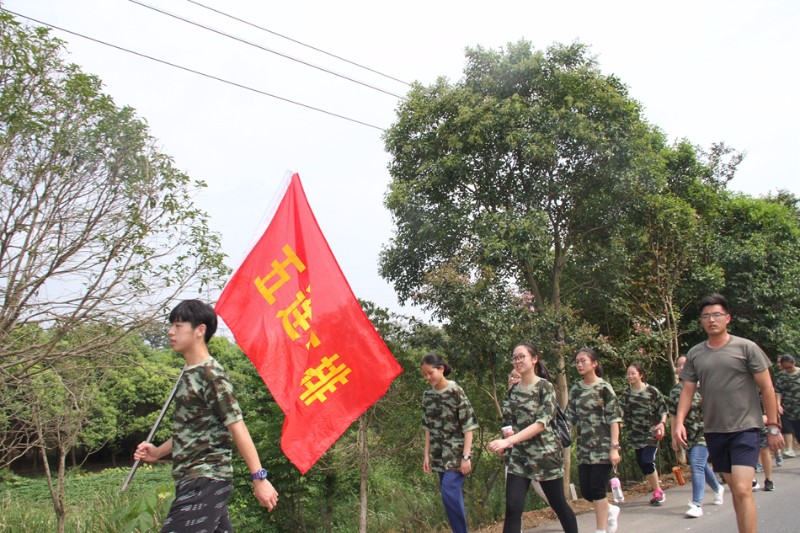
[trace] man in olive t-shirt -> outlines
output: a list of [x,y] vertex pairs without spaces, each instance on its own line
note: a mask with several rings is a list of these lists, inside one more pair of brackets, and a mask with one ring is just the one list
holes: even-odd
[[764,412],[767,416],[769,446],[775,451],[783,445],[778,418],[776,397],[768,368],[771,364],[762,350],[752,341],[730,335],[726,329],[731,319],[726,299],[722,295],[714,294],[703,299],[699,306],[701,323],[708,337],[706,341],[695,346],[689,351],[681,376],[684,386],[680,396],[673,428],[673,449],[687,445],[684,423],[699,381],[703,398],[702,407],[707,445],[710,459],[715,471],[721,474],[731,489],[739,533],[757,533],[757,512],[752,493],[752,483],[759,452],[759,432],[763,425],[762,411],[756,387],[761,390]]

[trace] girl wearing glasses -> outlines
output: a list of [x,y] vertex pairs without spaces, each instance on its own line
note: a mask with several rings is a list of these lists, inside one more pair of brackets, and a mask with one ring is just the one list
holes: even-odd
[[499,452],[504,451],[507,461],[506,494],[506,510],[503,533],[519,533],[521,526],[521,518],[528,490],[532,481],[538,482],[548,503],[557,516],[564,531],[568,533],[578,533],[577,520],[564,495],[564,462],[561,442],[550,423],[556,412],[555,389],[549,380],[550,376],[535,347],[528,343],[520,343],[513,349],[512,362],[521,379],[511,387],[508,398],[504,405],[504,421],[513,427],[504,438],[492,441],[487,446],[490,451]]

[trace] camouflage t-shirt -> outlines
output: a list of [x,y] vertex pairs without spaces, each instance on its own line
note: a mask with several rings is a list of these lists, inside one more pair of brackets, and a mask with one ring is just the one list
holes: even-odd
[[667,408],[664,398],[658,389],[649,384],[645,384],[645,388],[638,392],[630,387],[619,396],[619,403],[623,416],[627,446],[633,449],[640,449],[646,446],[658,446],[659,442],[655,437],[653,432],[654,428],[667,414]]
[[242,418],[242,412],[233,394],[233,387],[226,372],[216,360],[211,358],[201,363],[188,367],[178,385],[175,397],[175,407],[173,427],[173,479],[178,483],[201,477],[226,481],[232,479],[231,455],[232,451],[232,436],[226,427]]
[[777,372],[776,381],[776,393],[782,395],[781,404],[784,410],[784,417],[793,420],[800,420],[800,369],[796,368],[794,373],[790,374],[784,371]]
[[618,403],[617,398],[610,384],[601,379],[591,385],[585,385],[581,380],[574,384],[570,391],[566,414],[569,421],[576,430],[576,440],[577,444],[576,455],[578,464],[610,464],[611,436],[611,424],[615,422],[622,423],[622,418]]
[[[695,390],[691,405],[684,422],[687,438],[687,444],[689,448],[696,446],[706,446],[706,442],[704,436],[704,429],[701,404],[702,398],[698,390]],[[677,407],[683,386],[682,380],[671,389],[667,399],[669,414],[673,416],[677,415]]]
[[422,403],[423,411],[423,428],[430,433],[430,453],[429,460],[431,470],[436,472],[459,471],[464,450],[464,433],[479,427],[472,407],[465,393],[455,381],[449,381],[447,386],[441,390],[430,388],[423,393]]
[[509,392],[509,396],[504,405],[504,419],[507,425],[511,425],[516,434],[538,421],[544,425],[544,430],[532,438],[516,444],[504,452],[508,459],[508,472],[518,476],[539,481],[551,480],[563,477],[564,469],[561,443],[550,423],[554,415],[556,406],[555,390],[552,384],[541,378],[538,382],[526,387],[521,383],[514,385]]

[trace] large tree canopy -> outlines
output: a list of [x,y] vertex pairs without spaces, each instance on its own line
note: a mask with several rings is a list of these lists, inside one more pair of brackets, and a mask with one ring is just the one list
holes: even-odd
[[[398,111],[398,120],[385,134],[386,148],[392,156],[390,188],[385,201],[395,220],[396,234],[381,256],[382,275],[393,283],[402,299],[414,299],[454,326],[461,326],[457,333],[470,340],[469,360],[484,361],[505,355],[511,338],[520,339],[526,313],[503,312],[493,299],[504,298],[511,304],[557,313],[565,301],[562,291],[563,276],[570,262],[591,257],[592,270],[600,272],[609,266],[596,249],[607,244],[636,198],[656,188],[650,181],[664,138],[641,117],[641,108],[615,76],[603,74],[585,45],[554,45],[544,51],[534,51],[529,42],[521,41],[502,50],[468,49],[464,78],[455,84],[441,78],[431,87],[416,85]],[[540,331],[542,344],[556,346],[555,359],[558,371],[557,386],[564,400],[564,353],[572,339],[584,338],[586,327],[567,332],[567,322],[552,323],[552,331]],[[568,284],[575,292],[587,286],[586,279]],[[479,320],[466,314],[494,308]],[[469,306],[458,301],[468,294],[474,295]],[[468,324],[475,326],[469,333],[463,331]]]
[[[457,264],[473,267],[466,275],[483,265],[492,265],[500,275],[532,294],[536,305],[561,303],[561,275],[573,250],[606,237],[621,215],[632,192],[640,188],[641,166],[650,144],[662,142],[640,115],[640,107],[617,78],[602,73],[584,45],[554,45],[542,53],[523,40],[498,52],[479,48],[468,50],[464,79],[454,84],[440,78],[432,87],[415,86],[398,112],[398,121],[386,132],[386,146],[392,157],[390,168],[392,179],[386,201],[396,223],[396,236],[382,254],[382,274],[392,282],[403,300],[413,297],[429,283],[429,275],[458,258]],[[437,309],[439,304],[419,298],[419,302]]]

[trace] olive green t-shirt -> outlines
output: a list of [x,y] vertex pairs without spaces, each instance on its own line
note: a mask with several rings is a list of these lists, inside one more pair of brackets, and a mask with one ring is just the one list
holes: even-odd
[[728,343],[717,349],[710,349],[705,341],[695,346],[688,352],[686,362],[681,375],[682,380],[693,383],[699,382],[702,399],[703,419],[706,433],[731,433],[750,429],[763,427],[762,410],[755,381],[754,374],[767,370],[772,364],[762,350],[752,341],[731,335]]

